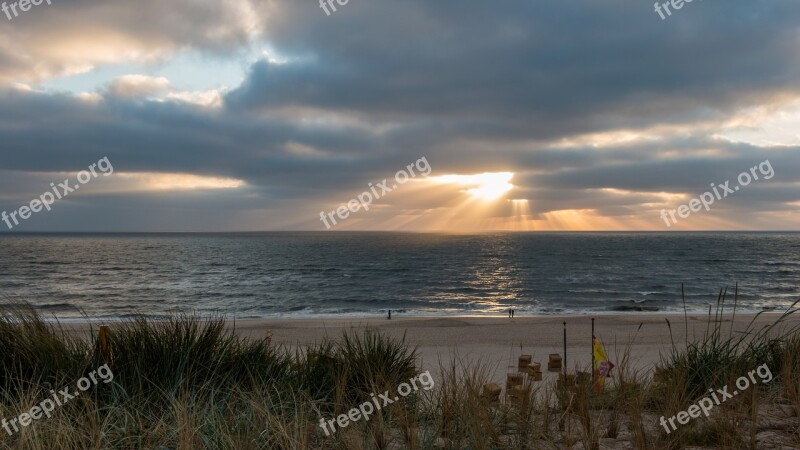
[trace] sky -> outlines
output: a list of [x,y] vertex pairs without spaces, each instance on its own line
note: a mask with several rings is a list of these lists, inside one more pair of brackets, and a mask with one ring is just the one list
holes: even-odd
[[[586,230],[800,230],[800,4],[795,0],[698,0],[659,14],[651,1],[593,0],[434,0],[351,0],[321,4],[316,0],[54,0],[0,15],[0,211],[17,216],[0,224],[0,233],[35,231],[241,231],[286,230],[337,231],[368,230],[459,232]],[[65,180],[81,187],[43,207],[33,204]],[[84,185],[75,179],[93,164],[114,170],[93,175]]]

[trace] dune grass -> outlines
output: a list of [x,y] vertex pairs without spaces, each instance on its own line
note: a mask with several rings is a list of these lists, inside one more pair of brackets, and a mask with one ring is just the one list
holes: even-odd
[[0,400],[3,417],[14,417],[52,395],[48,391],[75,385],[75,381],[107,362],[115,377],[110,384],[101,383],[53,412],[53,417],[39,420],[11,436],[1,430],[0,446],[7,448],[202,448],[304,448],[318,435],[313,428],[321,414],[334,415],[376,392],[382,392],[417,374],[415,349],[410,348],[401,340],[392,340],[375,333],[346,333],[342,338],[296,352],[258,340],[241,339],[220,319],[182,315],[156,322],[138,318],[116,325],[111,335],[112,359],[104,362],[94,339],[71,338],[58,325],[44,322],[30,308],[15,308],[0,316]]
[[[137,318],[114,325],[111,335],[112,359],[105,361],[94,338],[73,338],[56,323],[43,322],[30,308],[16,308],[0,316],[0,414],[7,420],[31,409],[52,391],[68,386],[106,362],[115,374],[112,383],[100,383],[12,436],[0,429],[0,448],[19,449],[200,449],[539,449],[571,448],[598,449],[601,439],[624,439],[638,448],[678,449],[692,445],[716,448],[761,448],[755,439],[761,412],[777,404],[800,406],[800,338],[796,329],[784,326],[795,305],[768,327],[734,333],[723,319],[726,297],[722,291],[716,311],[710,311],[707,332],[684,347],[673,344],[654,379],[629,367],[627,350],[617,357],[615,375],[603,393],[595,393],[588,384],[560,388],[544,383],[528,383],[528,397],[514,401],[501,395],[501,402],[490,402],[481,395],[483,386],[493,380],[496,369],[484,363],[465,364],[457,356],[440,364],[434,390],[417,392],[376,413],[369,421],[360,420],[328,437],[319,428],[320,417],[334,418],[370,398],[371,393],[395,392],[397,385],[420,373],[417,352],[402,339],[392,339],[370,329],[345,332],[341,337],[294,350],[238,336],[222,319],[182,315],[159,321]],[[669,435],[660,428],[656,418],[683,410],[710,389],[724,386],[761,364],[767,364],[775,377],[770,384],[753,386],[747,394],[715,408],[711,417],[695,419]]]

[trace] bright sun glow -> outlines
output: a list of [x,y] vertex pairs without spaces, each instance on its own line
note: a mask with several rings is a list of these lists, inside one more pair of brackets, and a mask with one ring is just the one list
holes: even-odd
[[451,184],[457,184],[470,188],[465,191],[475,198],[486,201],[492,201],[498,199],[514,187],[510,182],[514,175],[512,172],[497,172],[493,173],[485,173],[470,175],[447,175],[435,177],[435,181]]

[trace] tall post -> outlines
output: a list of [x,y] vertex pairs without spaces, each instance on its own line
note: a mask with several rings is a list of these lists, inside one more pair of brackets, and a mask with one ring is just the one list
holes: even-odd
[[563,336],[564,358],[562,370],[562,371],[565,375],[568,373],[567,368],[567,336],[566,321],[564,321],[563,324],[564,327],[563,332]]
[[592,383],[594,386],[595,380],[595,368],[594,370],[595,364],[594,346],[595,332],[595,318],[591,318],[591,332],[592,336],[590,351],[591,349],[591,359],[592,363],[591,364]]
[[100,356],[104,363],[109,364],[112,362],[112,350],[110,334],[110,330],[109,326],[101,325],[98,331],[98,348]]

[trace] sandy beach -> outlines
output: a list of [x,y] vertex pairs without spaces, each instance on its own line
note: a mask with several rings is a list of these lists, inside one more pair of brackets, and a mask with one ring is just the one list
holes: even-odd
[[[519,354],[530,354],[536,362],[546,363],[548,354],[557,353],[563,356],[563,322],[567,322],[567,367],[571,370],[587,370],[591,363],[591,316],[519,316],[512,319],[501,317],[453,316],[404,317],[395,315],[392,320],[380,317],[300,318],[232,320],[226,323],[240,336],[260,340],[271,330],[273,343],[293,348],[320,342],[325,337],[337,340],[345,330],[371,328],[390,336],[400,338],[404,336],[409,345],[417,347],[420,357],[421,368],[435,374],[439,372],[440,365],[456,357],[460,363],[481,362],[495,372],[493,378],[499,382],[505,379],[506,368],[516,367]],[[701,341],[708,325],[709,315],[690,314],[686,317],[682,314],[630,314],[595,316],[595,334],[601,339],[612,362],[619,366],[625,353],[629,349],[628,368],[649,373],[660,360],[660,355],[670,352],[673,342],[680,349],[685,347],[686,337],[691,341]],[[729,313],[722,317],[723,329],[736,333],[745,330],[754,319],[752,330],[768,326],[780,318],[780,313],[763,313],[757,317],[752,313],[737,313],[734,319]],[[800,317],[790,317],[774,330],[776,334],[789,327],[800,325]],[[65,329],[81,334],[85,333],[88,324],[65,324]],[[545,379],[557,377],[557,373],[544,372]]]
[[[158,411],[168,413],[148,434],[153,440],[186,442],[174,448],[201,448],[204,436],[227,436],[230,417],[247,410],[241,425],[256,440],[264,438],[263,422],[280,431],[269,439],[291,443],[291,448],[469,448],[507,443],[506,448],[595,448],[613,450],[640,448],[796,448],[799,401],[795,389],[799,346],[796,333],[800,318],[773,313],[718,316],[669,314],[630,313],[595,316],[595,334],[603,340],[609,360],[616,365],[604,390],[597,392],[582,383],[555,383],[560,373],[544,371],[542,381],[518,375],[518,357],[526,353],[545,368],[549,353],[563,354],[564,321],[568,324],[566,363],[569,373],[590,368],[591,315],[492,317],[458,316],[399,317],[344,317],[211,321],[183,316],[172,317],[168,323],[150,319],[138,323],[107,320],[108,330],[96,331],[103,321],[49,323],[6,321],[4,335],[25,337],[8,341],[18,359],[36,371],[73,363],[77,374],[85,373],[86,356],[91,355],[115,376],[112,388],[96,387],[107,397],[98,396],[88,414],[144,410],[158,400]],[[355,405],[373,404],[379,393],[386,411],[379,426],[350,417]],[[43,424],[54,436],[69,428],[85,408]],[[408,374],[416,372],[430,389],[413,401],[400,402],[414,383]],[[27,421],[20,411],[34,412],[27,397],[21,397],[5,409],[5,416]],[[318,352],[294,354],[293,349],[308,348],[327,339],[337,343]],[[731,347],[747,329],[755,337],[752,348]],[[363,384],[365,375],[386,383],[386,391]],[[382,445],[361,447],[353,443],[371,439],[379,432]],[[664,355],[664,369],[654,382],[647,378]],[[162,434],[189,427],[191,435],[174,437]],[[341,433],[329,434],[317,422],[333,427],[334,417]],[[686,351],[686,342],[703,343],[699,352]],[[417,350],[417,359],[410,357],[400,338]],[[226,409],[219,412],[219,396],[230,396]],[[188,423],[182,418],[209,417],[215,420]],[[706,336],[709,329],[722,331],[716,339]],[[68,386],[74,373],[56,382]],[[222,424],[223,428],[207,428],[210,422]],[[492,430],[477,436],[469,430]],[[354,332],[347,341],[340,339],[348,331]],[[93,343],[93,332],[104,337]],[[512,447],[511,443],[525,441],[524,446]],[[707,406],[703,418],[698,405]],[[284,448],[268,442],[266,448]],[[766,333],[781,340],[764,339]],[[505,379],[513,371],[517,380]],[[722,400],[711,400],[717,392]]]

